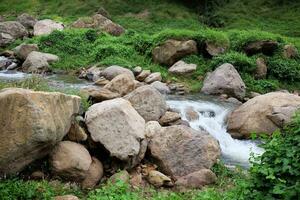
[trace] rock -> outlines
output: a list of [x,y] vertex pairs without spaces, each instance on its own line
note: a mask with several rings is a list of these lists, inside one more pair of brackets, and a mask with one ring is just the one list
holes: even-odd
[[251,42],[245,45],[244,50],[248,56],[251,56],[255,54],[262,53],[265,55],[271,56],[278,47],[278,42],[269,40],[264,40],[260,41],[257,41]]
[[[231,135],[235,138],[249,138],[251,133],[255,132],[257,134],[265,133],[270,135],[277,129],[281,127],[280,125],[287,123],[290,119],[293,112],[289,112],[292,110],[296,110],[300,105],[300,97],[292,94],[279,92],[274,92],[262,95],[252,98],[232,112],[229,116],[228,123],[228,130]],[[280,115],[282,119],[282,123],[278,123],[277,120]]]
[[230,64],[226,63],[218,67],[215,71],[208,75],[207,76],[204,81],[203,86],[201,90],[203,93],[210,94],[226,94],[232,97],[235,97],[239,99],[243,99],[245,96],[246,91],[246,87],[244,83],[236,69]]
[[152,54],[152,55],[154,62],[170,66],[172,65],[179,60],[184,57],[193,54],[197,54],[198,50],[197,47],[197,43],[193,40],[188,40],[182,41],[170,39],[165,42],[161,45],[153,49]]
[[37,19],[32,16],[28,15],[30,14],[24,13],[22,15],[18,16],[17,20],[25,27],[28,29],[33,29],[33,28],[37,21]]
[[148,146],[150,154],[154,159],[162,172],[170,176],[175,179],[189,174],[202,169],[208,169],[212,167],[217,161],[220,156],[220,148],[218,142],[211,136],[207,132],[203,131],[197,131],[191,128],[185,126],[179,125],[181,126],[175,125],[177,126],[173,126],[165,127],[161,128],[159,132],[155,134],[151,140]]
[[206,53],[211,56],[217,56],[221,54],[225,53],[225,51],[226,51],[228,47],[225,45],[216,45],[215,43],[211,42],[205,42],[205,47],[206,45],[205,49]]
[[197,171],[182,177],[181,177],[176,181],[175,185],[187,189],[200,189],[204,186],[215,183],[217,181],[217,177],[216,176],[211,170],[207,169],[203,169],[198,171]]
[[60,31],[64,29],[64,25],[61,23],[59,23],[49,19],[45,19],[43,20],[37,21],[34,26],[34,33],[33,31],[34,36],[47,35],[52,33],[53,31],[58,30]]
[[155,187],[170,186],[168,187],[173,186],[172,180],[168,177],[162,173],[158,171],[154,170],[153,170],[151,171],[150,171],[147,178],[150,184],[154,185]]
[[11,64],[5,69],[10,70],[14,70],[19,67],[16,63],[13,63]]
[[144,70],[135,78],[139,81],[144,81],[151,73],[151,71],[149,70]]
[[177,62],[170,68],[168,69],[169,73],[180,75],[183,75],[190,74],[196,71],[197,65],[195,64],[188,64],[183,61],[179,61]]
[[85,120],[89,131],[94,142],[100,142],[109,152],[111,157],[115,157],[127,163],[129,167],[133,167],[143,159],[147,147],[146,143],[144,129],[145,131],[145,123],[144,119],[140,116],[127,100],[120,98],[116,98],[118,99],[109,100],[96,104],[90,107],[86,113]]
[[260,93],[254,92],[250,92],[249,95],[250,98],[252,98],[262,95]]
[[99,86],[103,86],[109,83],[109,80],[105,79],[104,77],[100,77],[97,81],[94,82],[94,84]]
[[159,81],[156,81],[150,84],[153,88],[154,88],[158,90],[161,94],[167,94],[171,93],[170,89],[169,88],[166,84]]
[[78,142],[86,141],[87,139],[87,135],[85,131],[77,122],[73,122],[69,131],[67,135],[69,140],[71,141]]
[[23,39],[23,38],[28,36],[28,33],[26,29],[23,25],[18,22],[14,21],[8,21],[4,22],[0,22],[0,47],[4,47],[6,46],[17,39]]
[[5,18],[4,17],[0,15],[0,22],[4,22],[5,20]]
[[18,46],[14,49],[14,53],[17,57],[18,58],[22,60],[25,60],[30,53],[34,51],[38,51],[39,49],[37,45],[35,44],[22,44]]
[[0,90],[0,108],[1,112],[0,119],[0,146],[0,174],[11,174],[19,172],[30,163],[47,155],[57,143],[63,139],[70,129],[72,117],[79,112],[80,102],[80,98],[76,96],[71,96],[58,93],[36,92],[23,89],[12,88],[8,89]]
[[145,83],[150,84],[156,81],[162,81],[161,73],[160,72],[156,72],[154,73],[153,73],[148,76],[147,77],[144,81]]
[[127,74],[120,74],[113,79],[106,85],[105,85],[104,89],[107,89],[115,93],[117,93],[123,96],[131,92],[135,89],[135,83],[131,76]]
[[101,71],[99,67],[95,66],[94,66],[90,68],[86,71],[86,79],[92,81],[97,81],[100,77]]
[[232,97],[229,98],[224,101],[238,105],[242,105],[243,103],[237,99]]
[[265,60],[262,58],[257,58],[256,63],[256,67],[255,78],[260,79],[265,79],[267,75],[267,69],[268,71],[267,66]]
[[54,197],[54,200],[79,200],[79,198],[73,195],[64,195],[62,196],[58,196]]
[[93,103],[97,103],[108,100],[114,99],[120,97],[120,94],[116,93],[104,88],[89,87],[85,89],[83,89],[82,93],[87,93],[87,94]]
[[117,173],[116,173],[109,178],[109,180],[112,182],[110,183],[115,183],[119,181],[122,181],[124,183],[129,183],[130,177],[129,173],[125,170],[123,170],[121,171]]
[[68,141],[62,141],[55,147],[50,155],[50,163],[53,174],[57,175],[66,180],[71,181],[75,181],[80,182],[85,179],[91,164],[92,164],[92,159],[87,149],[82,145],[74,142]]
[[160,131],[161,125],[156,121],[150,121],[146,123],[145,132],[146,137],[151,139],[154,135]]
[[135,84],[135,88],[136,88],[146,85],[146,83],[135,80],[134,79]]
[[103,165],[102,164],[97,158],[93,157],[92,158],[92,162],[90,166],[86,176],[81,185],[83,189],[90,189],[94,188],[101,179],[102,178],[104,173],[103,169]]
[[159,120],[159,123],[162,125],[169,125],[169,124],[178,120],[182,118],[181,117],[178,113],[174,112],[167,111]]
[[119,36],[125,33],[125,29],[121,26],[120,25],[113,22],[111,20],[100,14],[96,14],[92,17],[91,17],[84,19],[79,19],[72,24],[72,27],[77,28],[90,28],[99,29],[110,34],[114,36]]
[[27,57],[22,66],[22,69],[27,72],[32,73],[37,73],[49,71],[49,63],[55,62],[59,60],[59,59],[56,55],[45,53],[38,52],[36,51],[32,51]]
[[45,178],[45,174],[41,171],[36,171],[34,172],[30,175],[30,177],[31,179],[36,180],[43,180]]
[[297,58],[299,56],[298,49],[293,45],[286,45],[284,46],[283,55],[284,57],[289,59],[292,58]]
[[174,122],[169,123],[169,126],[177,125],[181,125],[185,126],[190,127],[190,125],[188,121],[180,119],[181,120],[178,120]]
[[197,112],[192,108],[194,107],[189,107],[185,109],[185,117],[186,117],[188,121],[195,121],[199,119],[199,115],[198,112]]
[[161,116],[165,113],[167,109],[167,105],[165,100],[161,94],[155,89],[150,86],[146,85],[141,87],[140,87],[135,90],[126,96],[125,95],[125,99],[129,100],[132,105],[139,114],[144,118],[146,122],[149,121],[158,121]]
[[266,116],[279,127],[281,128],[285,125],[291,122],[292,116],[300,109],[300,105],[296,106],[291,106],[279,107],[275,107],[272,109],[272,113],[270,115]]
[[134,75],[137,76],[144,70],[139,66],[138,66],[134,68],[133,71]]
[[133,79],[135,78],[133,72],[128,69],[118,66],[114,65],[109,67],[108,67],[104,69],[101,73],[101,75],[105,77],[106,79],[111,80],[117,76],[121,74],[127,74],[133,78]]

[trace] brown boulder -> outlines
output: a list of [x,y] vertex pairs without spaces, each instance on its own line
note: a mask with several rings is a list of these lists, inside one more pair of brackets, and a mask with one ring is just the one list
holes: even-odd
[[1,112],[0,119],[0,175],[5,173],[9,174],[18,172],[33,161],[42,158],[48,154],[57,143],[61,141],[68,132],[70,128],[73,116],[79,112],[80,102],[80,98],[76,96],[70,96],[60,93],[35,92],[30,90],[13,88],[0,90],[0,108]]
[[165,124],[165,126],[178,120],[182,118],[181,117],[178,113],[174,112],[170,112],[168,111],[159,119],[159,123],[164,126]]
[[54,148],[50,156],[50,161],[51,167],[53,174],[57,175],[66,180],[71,181],[75,181],[79,182],[83,181],[86,177],[88,173],[90,166],[92,163],[92,159],[87,149],[83,145],[69,141],[62,141]]
[[170,176],[175,179],[203,169],[208,169],[212,167],[217,161],[220,155],[220,148],[218,142],[211,136],[207,132],[201,131],[197,131],[191,128],[185,126],[179,125],[174,126],[162,127],[153,137],[150,141],[148,146],[150,154],[163,173]]
[[131,92],[135,89],[135,83],[133,78],[127,74],[120,74],[113,79],[107,84],[104,87],[104,89],[107,89],[115,93],[117,93],[123,96]]
[[179,40],[169,39],[159,46],[153,49],[152,54],[152,55],[154,62],[170,66],[172,65],[179,60],[184,57],[193,54],[197,54],[198,50],[197,47],[197,43],[193,40],[189,40],[181,41]]
[[231,113],[228,119],[228,130],[231,135],[235,138],[249,138],[251,133],[259,134],[264,133],[271,135],[276,129],[280,128],[279,124],[286,124],[290,119],[294,113],[300,105],[300,97],[292,94],[280,92],[273,92],[264,95],[260,95],[249,100]]
[[104,172],[103,170],[103,166],[102,164],[97,158],[93,157],[92,158],[92,162],[87,173],[87,174],[85,178],[81,184],[82,188],[86,189],[90,189],[95,187],[98,182],[100,181],[103,176]]

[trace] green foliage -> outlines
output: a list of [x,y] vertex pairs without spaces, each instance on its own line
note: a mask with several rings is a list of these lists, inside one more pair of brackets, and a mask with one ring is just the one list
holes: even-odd
[[300,62],[299,60],[287,59],[275,58],[273,58],[268,60],[268,66],[269,74],[281,80],[288,82],[300,81]]
[[271,40],[276,41],[280,43],[284,43],[284,41],[283,37],[277,34],[273,34],[268,32],[253,30],[244,31],[236,30],[231,30],[227,32],[227,33],[230,40],[231,49],[237,51],[242,51],[244,46],[248,44],[249,42],[253,42],[263,40]]
[[262,94],[277,90],[278,89],[279,89],[280,84],[278,80],[274,79],[261,79],[257,80],[252,77],[251,75],[247,74],[243,73],[245,74],[242,74],[242,78],[246,85],[248,91],[250,91],[257,92]]
[[213,58],[212,63],[211,61],[212,68],[216,68],[221,65],[225,63],[229,63],[233,65],[239,72],[244,72],[251,73],[255,71],[256,67],[256,62],[255,58],[251,57],[247,57],[246,54],[237,52],[230,52]]
[[300,195],[300,146],[300,115],[297,115],[291,123],[280,132],[275,132],[271,138],[263,145],[265,152],[262,156],[258,157],[254,163],[250,171],[251,177],[248,187],[249,192],[245,195],[244,199],[297,199]]
[[5,180],[1,180],[0,183],[0,193],[1,197],[0,198],[3,200],[16,200],[16,199],[20,200],[37,199],[50,200],[54,197],[58,195],[74,194],[80,197],[82,196],[82,192],[80,191],[78,187],[67,187],[60,183],[53,185],[46,181],[25,181],[17,179],[9,179]]

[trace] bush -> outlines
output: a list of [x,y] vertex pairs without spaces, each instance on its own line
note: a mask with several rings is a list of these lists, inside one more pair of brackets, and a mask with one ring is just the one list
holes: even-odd
[[280,84],[278,80],[272,79],[262,79],[258,80],[254,79],[251,75],[243,73],[242,76],[242,78],[246,85],[248,91],[251,91],[255,92],[262,93],[262,94],[274,91],[278,89]]
[[276,131],[273,135],[263,146],[265,149],[265,154],[255,159],[260,162],[253,163],[253,166],[250,171],[252,177],[248,187],[249,193],[245,195],[245,199],[297,199],[300,195],[300,146],[300,115],[298,114],[291,123],[282,130],[282,132]]
[[290,82],[296,81],[300,81],[300,62],[296,60],[290,59],[284,59],[278,58],[276,59],[269,59],[268,62],[268,66],[269,74],[270,74],[279,79],[282,80]]
[[246,72],[251,73],[255,71],[256,67],[256,62],[255,58],[251,58],[246,56],[246,54],[237,52],[230,52],[213,58],[212,62],[211,63],[212,68],[216,68],[221,65],[225,63],[229,63],[233,65],[239,72]]

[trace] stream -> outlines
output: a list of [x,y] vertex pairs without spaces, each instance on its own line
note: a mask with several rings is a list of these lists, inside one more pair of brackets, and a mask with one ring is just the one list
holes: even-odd
[[[226,119],[228,115],[236,106],[231,103],[227,103],[219,100],[215,97],[198,94],[193,95],[178,96],[172,95],[166,96],[167,102],[170,107],[179,111],[183,120],[187,120],[185,110],[190,107],[199,114],[199,119],[194,121],[189,121],[191,127],[197,130],[205,130],[217,140],[218,140],[221,148],[223,162],[227,165],[232,166],[240,166],[244,168],[250,168],[249,160],[251,153],[258,155],[263,154],[263,149],[258,146],[259,141],[247,140],[241,140],[233,139],[227,131]],[[62,90],[65,89],[80,89],[92,85],[92,83],[84,80],[79,79],[76,77],[68,75],[62,75],[57,74],[53,75],[47,76],[44,77],[50,87]],[[0,82],[7,81],[19,81],[31,77],[31,75],[20,72],[12,71],[0,71]]]

